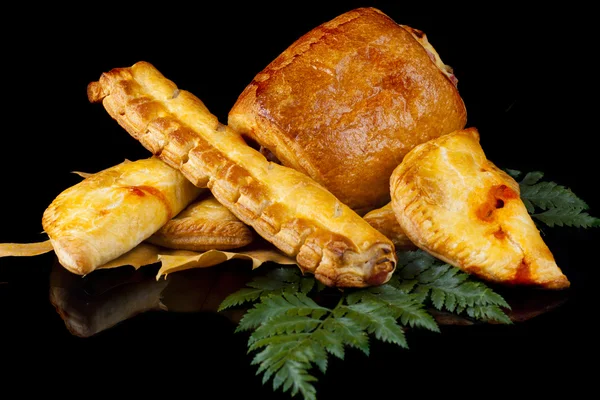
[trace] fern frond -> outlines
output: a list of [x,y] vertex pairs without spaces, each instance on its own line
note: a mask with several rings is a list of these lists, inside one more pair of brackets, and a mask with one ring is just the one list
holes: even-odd
[[243,288],[229,295],[223,300],[219,306],[218,310],[219,312],[229,308],[241,305],[249,302],[253,302],[257,300],[263,294],[263,290],[254,288]]
[[363,301],[344,307],[344,310],[361,324],[361,328],[371,334],[374,334],[376,338],[382,341],[396,344],[404,348],[408,348],[404,332],[401,327],[397,324],[395,319],[391,310],[384,307],[384,305],[375,301]]
[[[381,305],[383,305],[392,312],[395,319],[400,321],[400,325],[413,327],[424,328],[435,332],[439,332],[439,328],[435,320],[426,310],[423,303],[423,298],[418,294],[410,294],[390,284],[387,284],[360,291],[361,295],[358,301],[365,302],[376,302]],[[348,304],[354,304],[349,301]]]
[[237,331],[245,331],[258,328],[263,323],[278,315],[289,315],[287,316],[297,315],[304,316],[312,314],[314,318],[319,318],[330,311],[329,309],[320,306],[304,294],[298,292],[296,293],[284,293],[280,296],[271,295],[261,298],[261,301],[252,308],[246,312],[238,324]]
[[368,336],[357,321],[348,317],[335,317],[324,321],[323,328],[335,333],[345,345],[358,349],[368,356],[370,352]]
[[512,324],[512,322],[508,316],[496,305],[488,305],[484,306],[476,306],[470,307],[466,309],[467,314],[472,318],[479,320],[486,321],[496,321],[505,324]]
[[258,276],[246,284],[248,288],[243,288],[231,294],[225,298],[219,306],[218,311],[222,311],[229,308],[247,303],[252,303],[258,300],[262,297],[272,295],[281,295],[285,293],[293,294],[297,292],[308,294],[315,286],[315,280],[313,276],[304,276],[298,268],[283,267],[283,266],[269,271],[265,276]]
[[583,210],[588,209],[588,204],[578,197],[569,189],[564,186],[556,184],[555,182],[548,182],[544,181],[531,185],[521,183],[521,198],[528,201],[540,209],[545,210],[553,208],[568,209],[578,209]]
[[285,314],[281,314],[272,318],[268,324],[263,324],[255,330],[251,335],[249,341],[251,345],[255,342],[275,335],[289,334],[306,332],[310,332],[319,326],[323,322],[319,319],[308,316],[295,315],[291,316]]
[[[444,310],[458,314],[465,312],[472,318],[486,320],[497,317],[496,321],[504,323],[511,321],[501,308],[511,309],[508,303],[498,294],[493,291],[482,282],[477,281],[470,275],[435,258],[422,250],[400,253],[398,267],[400,277],[409,275],[412,288],[411,294],[419,294],[424,297],[418,299],[424,301],[429,300],[432,306],[439,310]],[[486,307],[487,313],[477,312],[482,307]],[[407,268],[411,269],[408,274],[402,271]],[[400,285],[403,279],[399,278]]]
[[590,216],[587,212],[583,212],[582,209],[574,208],[570,209],[558,208],[551,208],[541,213],[533,214],[532,217],[542,222],[550,227],[558,226],[561,227],[565,226],[581,228],[600,227],[600,218]]

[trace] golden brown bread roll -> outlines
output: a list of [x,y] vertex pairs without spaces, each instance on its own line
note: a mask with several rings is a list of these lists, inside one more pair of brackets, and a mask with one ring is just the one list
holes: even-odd
[[142,61],[127,68],[117,68],[102,74],[99,81],[88,84],[88,97],[91,102],[101,102],[109,114],[132,136],[159,158],[180,171],[195,185],[208,187],[216,199],[241,220],[254,228],[257,233],[291,257],[295,257],[301,270],[316,274],[316,278],[327,286],[359,287],[384,283],[390,278],[395,268],[396,260],[393,243],[323,187],[303,173],[269,161],[259,152],[246,144],[240,135],[229,127],[219,123],[200,100],[188,91],[181,90],[150,64]]
[[464,127],[466,122],[466,108],[455,85],[456,80],[450,69],[443,63],[423,32],[398,24],[379,10],[372,8],[359,8],[343,14],[313,29],[301,37],[259,73],[240,95],[228,115],[229,126],[271,151],[283,164],[305,173],[330,190],[334,195],[361,215],[390,201],[389,178],[393,170],[411,148],[420,143]]
[[213,249],[224,250],[239,248],[251,243],[253,239],[252,230],[225,207],[215,199],[211,192],[207,191],[196,200],[169,221],[150,237],[146,240],[153,244],[169,248],[194,251],[205,251]]
[[480,145],[478,131],[473,127],[446,135],[417,146],[407,154],[403,161],[394,171],[390,179],[392,206],[399,224],[410,240],[422,249],[458,268],[487,280],[505,284],[537,286],[550,289],[561,289],[569,286],[569,281],[557,265],[551,252],[545,243],[520,197],[519,183],[487,159]]
[[150,236],[197,197],[202,190],[193,185],[177,170],[169,166],[157,158],[152,157],[131,162],[124,162],[91,175],[60,193],[45,210],[42,219],[43,228],[48,235],[59,262],[68,270],[79,275],[84,275],[132,249]]

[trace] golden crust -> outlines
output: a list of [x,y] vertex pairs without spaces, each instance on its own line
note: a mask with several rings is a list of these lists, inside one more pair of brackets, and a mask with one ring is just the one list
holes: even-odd
[[192,251],[225,250],[238,248],[250,244],[254,238],[251,229],[214,198],[211,193],[208,192],[192,203],[176,216],[170,220],[148,239],[150,243],[165,247]]
[[259,73],[240,95],[228,115],[229,126],[267,148],[285,165],[301,171],[323,185],[342,201],[361,215],[390,201],[389,178],[393,170],[411,148],[420,143],[464,127],[466,120],[466,109],[448,70],[422,32],[396,23],[386,15],[374,8],[359,8],[343,14],[313,29],[301,37]]
[[43,228],[48,235],[60,263],[71,272],[83,275],[127,252],[149,237],[199,195],[201,190],[193,185],[178,171],[156,158],[152,157],[131,162],[124,162],[89,176],[82,181],[60,193],[45,210],[42,219]]
[[295,257],[302,270],[314,273],[316,278],[328,286],[359,287],[387,282],[395,269],[396,259],[393,243],[375,229],[323,187],[302,173],[266,160],[261,153],[248,146],[236,131],[219,123],[199,99],[189,92],[179,89],[149,63],[141,61],[128,68],[117,68],[102,74],[99,81],[88,84],[88,97],[91,102],[102,102],[108,113],[131,135],[163,161],[178,169],[196,186],[207,186],[218,201],[229,209],[240,220],[254,228],[257,233],[289,256]]
[[390,179],[392,206],[401,227],[407,235],[418,247],[459,268],[487,280],[510,285],[529,285],[552,289],[561,289],[569,286],[569,281],[556,264],[553,255],[543,240],[520,197],[519,184],[487,159],[480,145],[478,132],[474,127],[446,135],[415,147],[395,170]]
[[415,250],[417,247],[409,239],[400,226],[393,210],[390,202],[383,207],[368,212],[363,218],[372,226],[387,237],[394,243],[396,250]]

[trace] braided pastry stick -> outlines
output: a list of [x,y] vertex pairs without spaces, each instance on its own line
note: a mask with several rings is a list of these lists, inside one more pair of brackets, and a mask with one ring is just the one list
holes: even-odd
[[147,149],[170,166],[178,169],[196,186],[209,188],[216,199],[264,238],[290,257],[295,257],[302,271],[313,273],[317,279],[327,286],[348,287],[362,287],[381,284],[388,281],[396,266],[396,257],[393,243],[323,187],[307,176],[293,169],[270,162],[259,152],[247,145],[241,135],[219,121],[196,96],[187,91],[178,89],[174,83],[166,78],[150,63],[142,61],[126,68],[116,68],[102,74],[99,80],[88,85],[88,98],[92,103],[101,102],[111,117]]

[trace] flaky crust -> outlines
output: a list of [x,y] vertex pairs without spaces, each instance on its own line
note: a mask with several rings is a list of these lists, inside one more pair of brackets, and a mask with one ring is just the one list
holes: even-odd
[[305,173],[327,188],[342,201],[361,215],[390,201],[389,177],[406,153],[417,144],[464,127],[466,120],[466,108],[455,86],[456,80],[448,67],[443,64],[423,32],[396,23],[381,11],[373,8],[359,8],[343,14],[313,29],[301,37],[258,74],[240,95],[228,115],[228,125],[269,149],[283,164]]
[[267,161],[263,155],[246,144],[240,135],[228,126],[220,124],[199,99],[189,92],[179,89],[149,63],[141,61],[128,68],[117,68],[102,74],[99,81],[88,84],[88,97],[91,102],[102,102],[106,110],[125,130],[159,158],[179,170],[195,185],[208,187],[216,199],[241,220],[254,228],[257,233],[288,255],[294,257],[303,271],[311,272],[327,286],[358,287],[387,282],[396,266],[396,258],[392,242],[376,230],[327,190],[307,176],[295,170]]
[[561,289],[569,286],[569,281],[557,265],[551,252],[545,243],[520,197],[519,184],[511,177],[487,159],[480,145],[478,132],[474,127],[452,133],[422,144],[414,148],[394,171],[390,179],[392,206],[401,227],[413,243],[440,259],[463,270],[487,280],[510,285],[528,285],[551,289]]
[[252,230],[225,207],[214,198],[208,191],[170,220],[148,239],[150,243],[165,247],[192,251],[225,250],[238,248],[250,244],[253,239]]
[[42,222],[44,230],[48,235],[60,263],[71,272],[83,275],[129,251],[153,234],[170,219],[176,215],[198,196],[201,190],[193,185],[178,171],[156,158],[152,157],[131,162],[124,162],[91,175],[82,181],[60,193],[52,202],[43,213]]
[[382,207],[368,212],[363,218],[372,226],[387,237],[394,243],[396,250],[414,250],[418,248],[410,240],[399,225],[392,207],[391,202]]

